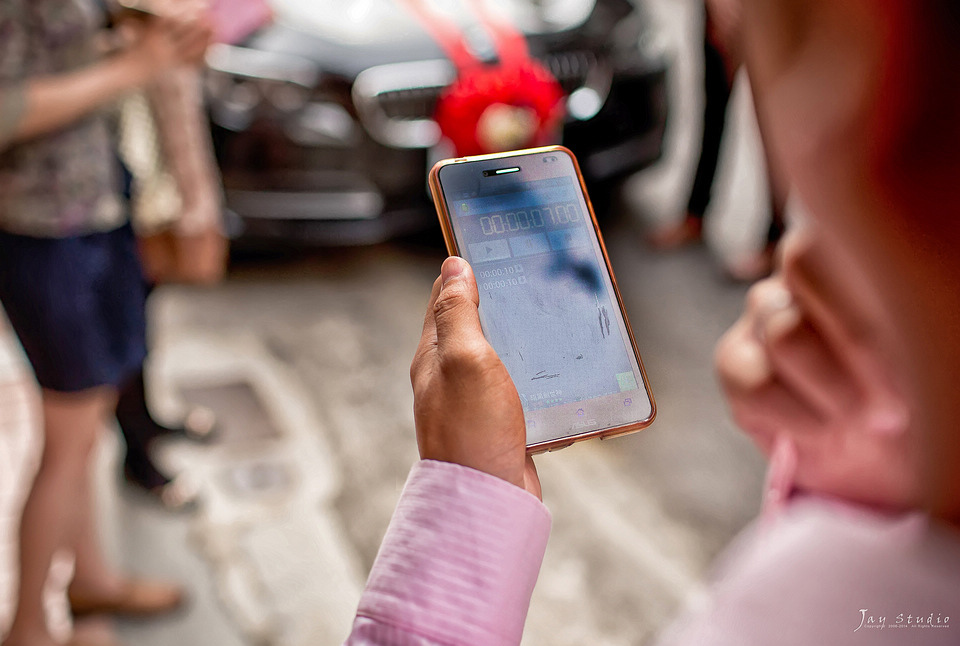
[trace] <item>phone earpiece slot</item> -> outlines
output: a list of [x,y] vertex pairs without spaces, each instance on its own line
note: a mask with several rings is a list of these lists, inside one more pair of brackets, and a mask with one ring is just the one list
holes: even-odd
[[509,167],[507,168],[484,170],[482,174],[485,177],[497,176],[507,174],[518,172],[522,169],[519,167]]

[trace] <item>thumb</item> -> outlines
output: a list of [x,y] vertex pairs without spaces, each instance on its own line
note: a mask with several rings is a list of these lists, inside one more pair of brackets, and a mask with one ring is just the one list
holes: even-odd
[[463,345],[469,345],[473,342],[483,340],[478,311],[479,295],[474,275],[470,266],[463,258],[452,256],[444,261],[441,270],[441,288],[434,307],[438,344],[440,348]]

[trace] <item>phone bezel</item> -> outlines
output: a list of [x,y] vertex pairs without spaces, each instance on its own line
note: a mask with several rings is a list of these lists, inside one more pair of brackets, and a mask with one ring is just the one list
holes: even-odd
[[584,178],[575,155],[566,147],[559,145],[549,146],[499,153],[452,158],[438,161],[432,168],[428,177],[428,183],[437,212],[447,250],[450,255],[461,255],[455,236],[439,175],[444,166],[502,159],[512,159],[553,152],[567,155],[571,160],[590,219],[613,290],[642,379],[643,386],[650,403],[650,414],[644,420],[611,428],[594,430],[530,444],[526,447],[529,455],[564,448],[580,441],[595,438],[605,439],[639,431],[651,425],[656,418],[657,410],[656,404],[630,322],[626,312],[618,285],[586,186]]

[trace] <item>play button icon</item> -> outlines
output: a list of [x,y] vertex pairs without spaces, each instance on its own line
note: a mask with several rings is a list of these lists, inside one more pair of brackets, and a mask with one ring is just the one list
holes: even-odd
[[473,263],[478,263],[506,259],[511,257],[510,249],[506,240],[492,240],[483,242],[469,244],[468,247],[470,255],[469,261]]

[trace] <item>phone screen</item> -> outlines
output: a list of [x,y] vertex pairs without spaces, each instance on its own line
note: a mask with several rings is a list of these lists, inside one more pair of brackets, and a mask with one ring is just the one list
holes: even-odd
[[644,377],[572,158],[563,149],[444,165],[437,172],[458,251],[474,268],[480,296],[480,318],[485,335],[505,365],[518,390],[526,416],[528,445],[650,421],[653,412]]

